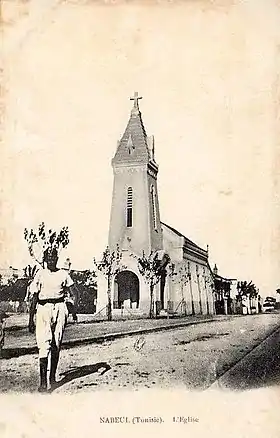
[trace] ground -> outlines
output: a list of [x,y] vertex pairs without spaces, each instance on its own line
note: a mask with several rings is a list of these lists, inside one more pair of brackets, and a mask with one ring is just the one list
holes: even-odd
[[[61,393],[74,393],[104,390],[122,390],[129,389],[138,390],[144,388],[183,388],[199,390],[204,390],[208,388],[234,364],[242,358],[280,325],[280,314],[260,314],[193,325],[182,328],[143,335],[131,336],[100,344],[94,344],[75,347],[62,351],[58,375],[61,380],[59,386],[54,392]],[[0,391],[5,392],[15,391],[26,392],[36,391],[38,383],[38,365],[37,355],[26,355],[21,357],[1,360]]]

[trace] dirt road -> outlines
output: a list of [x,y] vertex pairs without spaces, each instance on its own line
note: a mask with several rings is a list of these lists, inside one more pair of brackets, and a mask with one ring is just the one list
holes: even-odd
[[[61,393],[74,393],[86,391],[133,389],[137,391],[142,388],[185,388],[199,390],[205,390],[248,352],[258,344],[280,324],[280,314],[261,314],[248,317],[234,319],[227,321],[210,322],[162,332],[139,336],[134,336],[107,342],[101,345],[86,345],[62,351],[59,371],[60,385],[54,392]],[[20,357],[1,361],[0,392],[6,392],[15,391],[28,392],[36,391],[38,383],[38,367],[36,355],[28,355]]]

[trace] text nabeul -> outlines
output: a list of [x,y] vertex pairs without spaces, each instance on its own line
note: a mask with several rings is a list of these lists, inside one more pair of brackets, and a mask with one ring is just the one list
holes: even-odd
[[147,423],[163,423],[164,421],[162,417],[145,417],[135,416],[130,418],[125,416],[106,416],[104,417],[100,417],[100,423],[115,424],[119,424],[130,423],[134,424]]

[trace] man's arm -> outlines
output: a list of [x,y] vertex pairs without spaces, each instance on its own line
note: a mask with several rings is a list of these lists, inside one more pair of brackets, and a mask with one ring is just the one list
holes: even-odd
[[73,306],[76,302],[76,289],[74,284],[70,286],[68,286],[65,288],[66,300],[67,301],[69,301],[73,303]]
[[34,333],[35,331],[35,327],[34,318],[38,301],[38,299],[40,288],[40,274],[38,270],[33,280],[29,286],[29,290],[31,297],[30,307],[29,312],[29,324],[28,328],[30,333]]
[[30,334],[35,332],[35,327],[34,318],[38,301],[38,293],[34,293],[32,298],[30,307],[29,316],[29,326],[28,326]]
[[67,272],[64,284],[65,297],[69,300],[75,302],[76,295],[75,292],[75,286],[73,281],[69,274]]

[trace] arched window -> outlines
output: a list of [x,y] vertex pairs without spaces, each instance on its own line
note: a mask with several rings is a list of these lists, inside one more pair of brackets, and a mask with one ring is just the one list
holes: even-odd
[[157,217],[156,200],[156,195],[155,188],[152,184],[151,189],[152,208],[153,222],[153,226],[156,231],[157,228]]
[[128,187],[127,192],[127,202],[126,217],[126,221],[127,227],[132,227],[133,209],[133,192],[132,187]]

